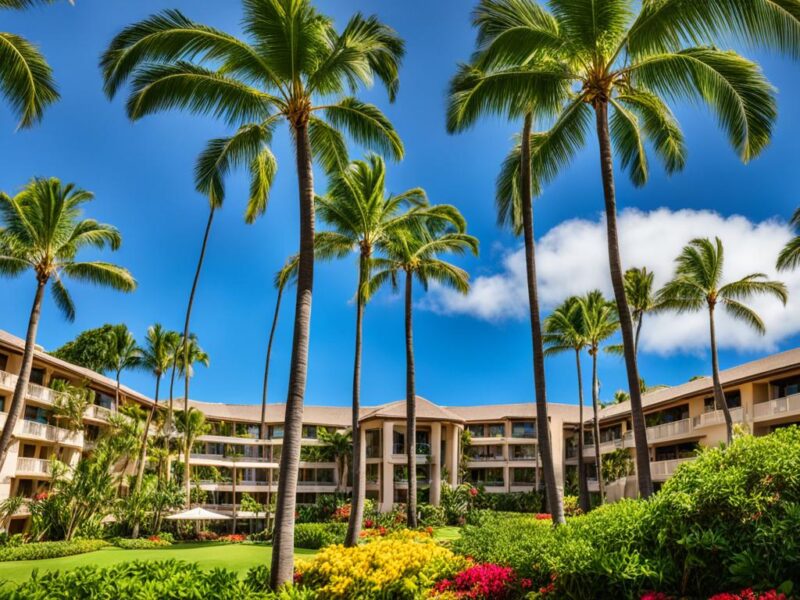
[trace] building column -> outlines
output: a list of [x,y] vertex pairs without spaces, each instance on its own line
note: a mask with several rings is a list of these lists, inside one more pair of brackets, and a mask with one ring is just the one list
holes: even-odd
[[391,461],[394,424],[390,421],[384,421],[382,431],[382,453],[381,494],[379,511],[384,512],[392,511],[394,492],[393,473],[394,466]]
[[434,505],[439,505],[440,501],[441,485],[441,465],[442,461],[441,452],[442,426],[438,421],[431,424],[431,444],[430,467],[429,465],[431,479],[430,486],[430,502]]
[[554,418],[550,417],[550,436],[556,483],[560,495],[563,496],[564,486],[564,468],[565,454],[564,445],[563,422],[561,418]]
[[461,450],[460,446],[462,429],[457,425],[453,424],[450,429],[452,433],[452,442],[449,447],[450,463],[450,482],[451,486],[456,487],[458,483],[459,458]]
[[366,471],[367,467],[366,456],[366,429],[361,423],[359,427],[360,449],[360,467],[359,481],[362,498],[366,496]]

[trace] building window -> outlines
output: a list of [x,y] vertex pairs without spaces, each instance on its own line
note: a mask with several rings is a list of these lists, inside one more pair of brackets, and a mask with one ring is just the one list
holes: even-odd
[[317,439],[317,427],[313,425],[304,425],[302,428],[302,437],[305,439]]
[[48,424],[49,418],[49,412],[43,408],[29,405],[25,407],[23,419],[29,421],[33,421],[42,424]]
[[536,472],[534,468],[513,468],[511,473],[512,483],[517,484],[534,484],[536,479]]
[[622,428],[621,423],[613,426],[605,428],[600,431],[600,438],[601,442],[609,442],[621,439],[622,437]]
[[380,464],[376,463],[366,464],[366,481],[369,483],[378,483],[380,474]]
[[0,354],[0,370],[5,371],[7,370],[8,364],[8,360],[9,358],[7,354],[1,353]]
[[488,427],[488,437],[505,437],[505,424],[490,424]]
[[467,429],[470,433],[472,437],[484,437],[484,424],[471,424],[467,426]]
[[[729,409],[732,409],[741,407],[741,394],[739,390],[733,390],[735,391],[725,392],[725,400]],[[722,406],[717,407],[713,396],[704,399],[704,412],[712,412],[716,410],[722,410]]]
[[366,456],[368,458],[379,458],[382,456],[381,441],[381,429],[372,429],[365,432]]
[[536,449],[534,445],[511,445],[512,451],[512,458],[515,460],[535,460],[536,456]]
[[501,468],[479,468],[477,469],[470,469],[468,474],[471,482],[476,485],[495,486],[504,486],[503,469]]
[[31,384],[32,383],[40,385],[44,385],[45,374],[45,370],[42,368],[32,368],[31,371],[29,380]]
[[512,437],[519,438],[536,438],[535,423],[532,421],[526,421],[524,422],[516,422],[512,423]]
[[772,382],[773,392],[773,398],[781,398],[800,393],[800,377],[794,377]]
[[270,435],[270,439],[282,439],[284,434],[284,430],[282,425],[275,425],[269,427]]
[[4,413],[5,411],[6,413],[6,396],[0,396],[0,412]]

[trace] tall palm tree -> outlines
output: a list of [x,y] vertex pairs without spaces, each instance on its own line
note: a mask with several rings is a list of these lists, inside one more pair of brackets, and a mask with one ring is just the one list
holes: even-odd
[[237,464],[243,457],[241,450],[236,446],[229,446],[225,454],[226,459],[232,461],[231,472],[232,496],[232,534],[236,534],[236,529],[238,517],[238,511],[236,498],[237,496],[237,492],[238,476],[239,476]]
[[245,41],[211,27],[195,23],[176,10],[166,11],[129,27],[115,37],[102,59],[106,93],[112,97],[129,77],[134,83],[127,107],[130,118],[137,119],[161,109],[178,108],[221,117],[237,129],[231,137],[211,140],[196,164],[196,188],[209,197],[211,215],[224,199],[224,178],[234,166],[248,165],[252,181],[246,217],[250,222],[264,211],[277,164],[270,147],[273,131],[281,120],[288,124],[295,147],[300,209],[300,241],[295,323],[272,557],[271,584],[276,588],[293,580],[294,513],[300,450],[302,408],[305,391],[314,258],[314,209],[313,160],[317,160],[329,171],[347,164],[347,148],[342,131],[347,131],[355,141],[396,158],[402,157],[403,147],[389,120],[376,107],[344,94],[379,79],[386,86],[393,101],[399,86],[398,70],[405,48],[396,33],[376,18],[355,14],[339,32],[330,18],[317,12],[310,0],[243,0]]
[[204,413],[193,407],[189,407],[185,410],[175,412],[175,424],[178,432],[182,434],[182,450],[184,461],[184,483],[185,505],[188,509],[191,505],[191,464],[190,457],[192,449],[197,438],[207,433],[210,429],[210,425],[206,423]]
[[654,288],[654,273],[645,267],[627,269],[624,276],[624,285],[626,297],[631,313],[632,323],[635,329],[634,342],[634,353],[638,357],[640,335],[645,315],[658,309],[657,297]]
[[[141,366],[151,372],[155,379],[155,389],[153,405],[147,415],[137,465],[136,479],[134,484],[133,493],[137,494],[141,489],[147,457],[147,451],[148,435],[158,407],[161,380],[175,360],[175,351],[180,340],[180,334],[176,332],[167,330],[160,324],[156,323],[148,328],[145,341],[145,345],[142,349]],[[138,537],[140,523],[137,519],[133,526],[132,538]]]
[[777,261],[777,269],[780,271],[795,269],[800,263],[800,208],[797,208],[791,217],[790,224],[797,235],[790,240],[780,252]]
[[619,321],[614,303],[605,299],[599,290],[595,290],[578,299],[582,328],[586,337],[589,354],[592,358],[592,394],[593,416],[593,436],[596,468],[598,477],[600,502],[603,503],[605,499],[605,487],[602,475],[602,466],[600,448],[599,417],[600,399],[599,400],[598,356],[602,342],[614,335],[619,330]]
[[706,238],[692,240],[676,259],[675,277],[665,285],[659,293],[659,299],[664,309],[674,310],[680,313],[708,310],[714,398],[716,407],[722,409],[725,419],[728,443],[733,439],[733,420],[720,381],[715,323],[715,312],[717,305],[721,305],[732,318],[748,325],[762,335],[766,332],[765,326],[759,315],[743,302],[754,296],[767,295],[775,297],[785,305],[788,297],[787,289],[784,283],[767,279],[767,275],[763,273],[754,273],[737,280],[723,284],[724,251],[722,241],[716,237],[714,242]]
[[136,282],[127,270],[116,265],[102,261],[76,262],[76,255],[86,247],[119,249],[122,237],[114,227],[88,219],[82,219],[82,205],[93,199],[92,193],[77,188],[72,184],[63,185],[58,179],[32,179],[14,198],[0,192],[0,275],[16,276],[30,269],[36,277],[37,286],[28,322],[21,367],[4,428],[0,440],[0,469],[5,461],[12,439],[12,433],[23,408],[29,382],[44,291],[49,283],[56,304],[67,320],[74,321],[75,307],[64,283],[66,277],[127,292],[135,290]]
[[358,273],[356,295],[355,349],[352,394],[352,471],[353,477],[352,506],[345,543],[346,547],[357,545],[361,528],[366,480],[363,467],[360,460],[361,446],[359,418],[360,412],[363,320],[366,303],[364,289],[370,278],[370,261],[374,253],[382,250],[394,231],[406,226],[413,220],[436,219],[452,223],[464,231],[463,217],[454,207],[446,205],[429,206],[424,189],[414,188],[397,195],[388,195],[385,187],[386,169],[384,159],[372,154],[366,161],[354,161],[344,169],[332,175],[327,195],[316,199],[316,209],[320,219],[332,227],[332,231],[326,232],[325,257],[340,257],[355,253],[358,257]]
[[[75,385],[60,379],[56,379],[51,382],[51,388],[59,393],[54,400],[52,413],[57,427],[71,432],[82,431],[84,414],[90,403],[91,393],[85,384]],[[52,453],[53,457],[58,459],[60,440],[58,434],[55,438]]]
[[408,480],[407,521],[409,527],[417,527],[416,442],[416,380],[413,340],[413,282],[415,277],[426,291],[431,280],[465,294],[469,291],[469,276],[467,272],[439,258],[443,253],[463,254],[469,251],[477,255],[478,249],[478,239],[465,233],[463,217],[458,220],[459,225],[446,225],[438,219],[426,220],[422,223],[409,223],[407,227],[395,230],[383,245],[386,258],[373,258],[371,262],[374,270],[365,293],[368,299],[383,285],[390,282],[393,289],[397,289],[398,276],[404,276],[404,295],[406,362],[406,445]]
[[544,321],[544,334],[542,338],[545,356],[555,355],[565,352],[574,352],[576,365],[579,407],[578,468],[579,496],[579,506],[585,513],[591,509],[588,489],[585,462],[583,455],[584,447],[584,406],[581,361],[581,353],[588,343],[581,314],[581,309],[578,297],[570,297],[557,307],[551,313]]
[[743,162],[757,156],[769,143],[776,114],[774,91],[756,64],[735,53],[714,46],[735,36],[749,42],[800,54],[800,11],[795,0],[723,0],[712,2],[669,0],[636,3],[632,0],[548,0],[549,11],[535,0],[481,0],[473,16],[479,33],[473,63],[461,67],[452,84],[447,126],[453,132],[467,127],[485,112],[519,117],[529,113],[534,105],[550,128],[534,137],[531,153],[525,152],[527,144],[515,149],[505,166],[514,173],[530,167],[539,186],[553,179],[587,142],[592,116],[599,145],[601,173],[604,193],[610,273],[620,321],[631,405],[640,493],[646,497],[653,493],[631,316],[625,293],[617,221],[613,150],[637,187],[646,183],[649,173],[646,151],[648,141],[670,174],[683,168],[686,156],[682,132],[665,99],[685,98],[709,105]]
[[[37,47],[23,37],[7,32],[0,32],[0,89],[19,120],[19,128],[29,128],[41,120],[45,108],[59,99],[51,68]],[[55,0],[0,0],[0,9],[25,9],[38,4],[50,4]]]
[[[348,457],[351,457],[353,450],[352,430],[340,431],[334,429],[320,428],[318,432],[318,438],[325,446],[330,449],[337,467],[338,483],[337,488],[337,492],[344,492],[347,484],[348,462]],[[354,509],[353,506],[351,506],[351,515]],[[353,503],[355,503],[355,496],[353,496]]]
[[142,364],[142,351],[139,347],[134,336],[125,324],[118,324],[113,326],[109,332],[109,345],[108,368],[114,372],[116,384],[115,391],[115,411],[119,410],[120,404],[121,373],[126,370],[140,368]]

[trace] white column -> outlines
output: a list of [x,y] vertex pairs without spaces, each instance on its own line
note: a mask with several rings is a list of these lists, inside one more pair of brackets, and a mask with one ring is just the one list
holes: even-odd
[[564,483],[564,464],[565,458],[564,443],[563,420],[560,418],[550,417],[550,435],[552,452],[556,482],[559,494],[563,495]]
[[450,429],[451,433],[452,442],[449,447],[450,463],[450,484],[454,487],[458,485],[459,456],[460,450],[461,434],[462,430],[460,426],[454,424]]
[[381,486],[381,493],[380,512],[387,512],[392,509],[394,493],[393,492],[393,465],[391,461],[394,424],[388,420],[383,423],[382,438],[382,463]]
[[359,427],[360,447],[360,474],[359,478],[361,494],[362,498],[366,495],[366,469],[367,465],[366,458],[366,429],[363,424]]
[[442,463],[441,450],[442,426],[438,421],[431,424],[431,456],[429,469],[431,477],[430,490],[430,500],[431,504],[438,505],[440,501],[441,483],[441,461]]

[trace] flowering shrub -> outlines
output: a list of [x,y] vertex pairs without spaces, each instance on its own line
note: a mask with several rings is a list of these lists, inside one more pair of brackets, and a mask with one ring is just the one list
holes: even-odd
[[455,555],[449,550],[437,545],[428,533],[405,530],[372,540],[353,548],[346,548],[339,545],[326,547],[310,561],[299,561],[296,570],[295,582],[306,588],[315,590],[319,598],[342,600],[392,598],[398,600],[409,600],[420,597],[425,590],[431,589],[436,581],[452,576],[465,566],[465,559]]
[[348,522],[350,517],[351,509],[351,504],[345,504],[337,507],[334,511],[331,517],[331,520],[337,522]]
[[477,600],[502,600],[515,596],[517,591],[523,592],[532,587],[532,582],[528,579],[518,579],[512,568],[493,564],[478,564],[469,566],[458,574],[452,579],[443,579],[437,583],[431,595],[442,600],[443,597],[450,598]]
[[243,534],[228,534],[230,535],[225,535],[218,538],[218,541],[228,543],[240,543],[246,541],[246,536]]
[[151,536],[147,538],[130,539],[126,538],[116,538],[112,540],[114,545],[120,548],[132,550],[141,549],[150,549],[163,547],[172,545],[169,541],[161,538],[158,536]]
[[774,589],[759,593],[747,588],[738,593],[723,593],[717,594],[711,597],[710,600],[785,600],[786,595]]
[[548,521],[552,520],[552,516],[550,514],[546,513],[538,513],[533,517],[537,520],[546,520]]
[[347,523],[298,523],[295,527],[295,533],[294,544],[296,548],[317,549],[334,544],[343,544],[347,529]]

